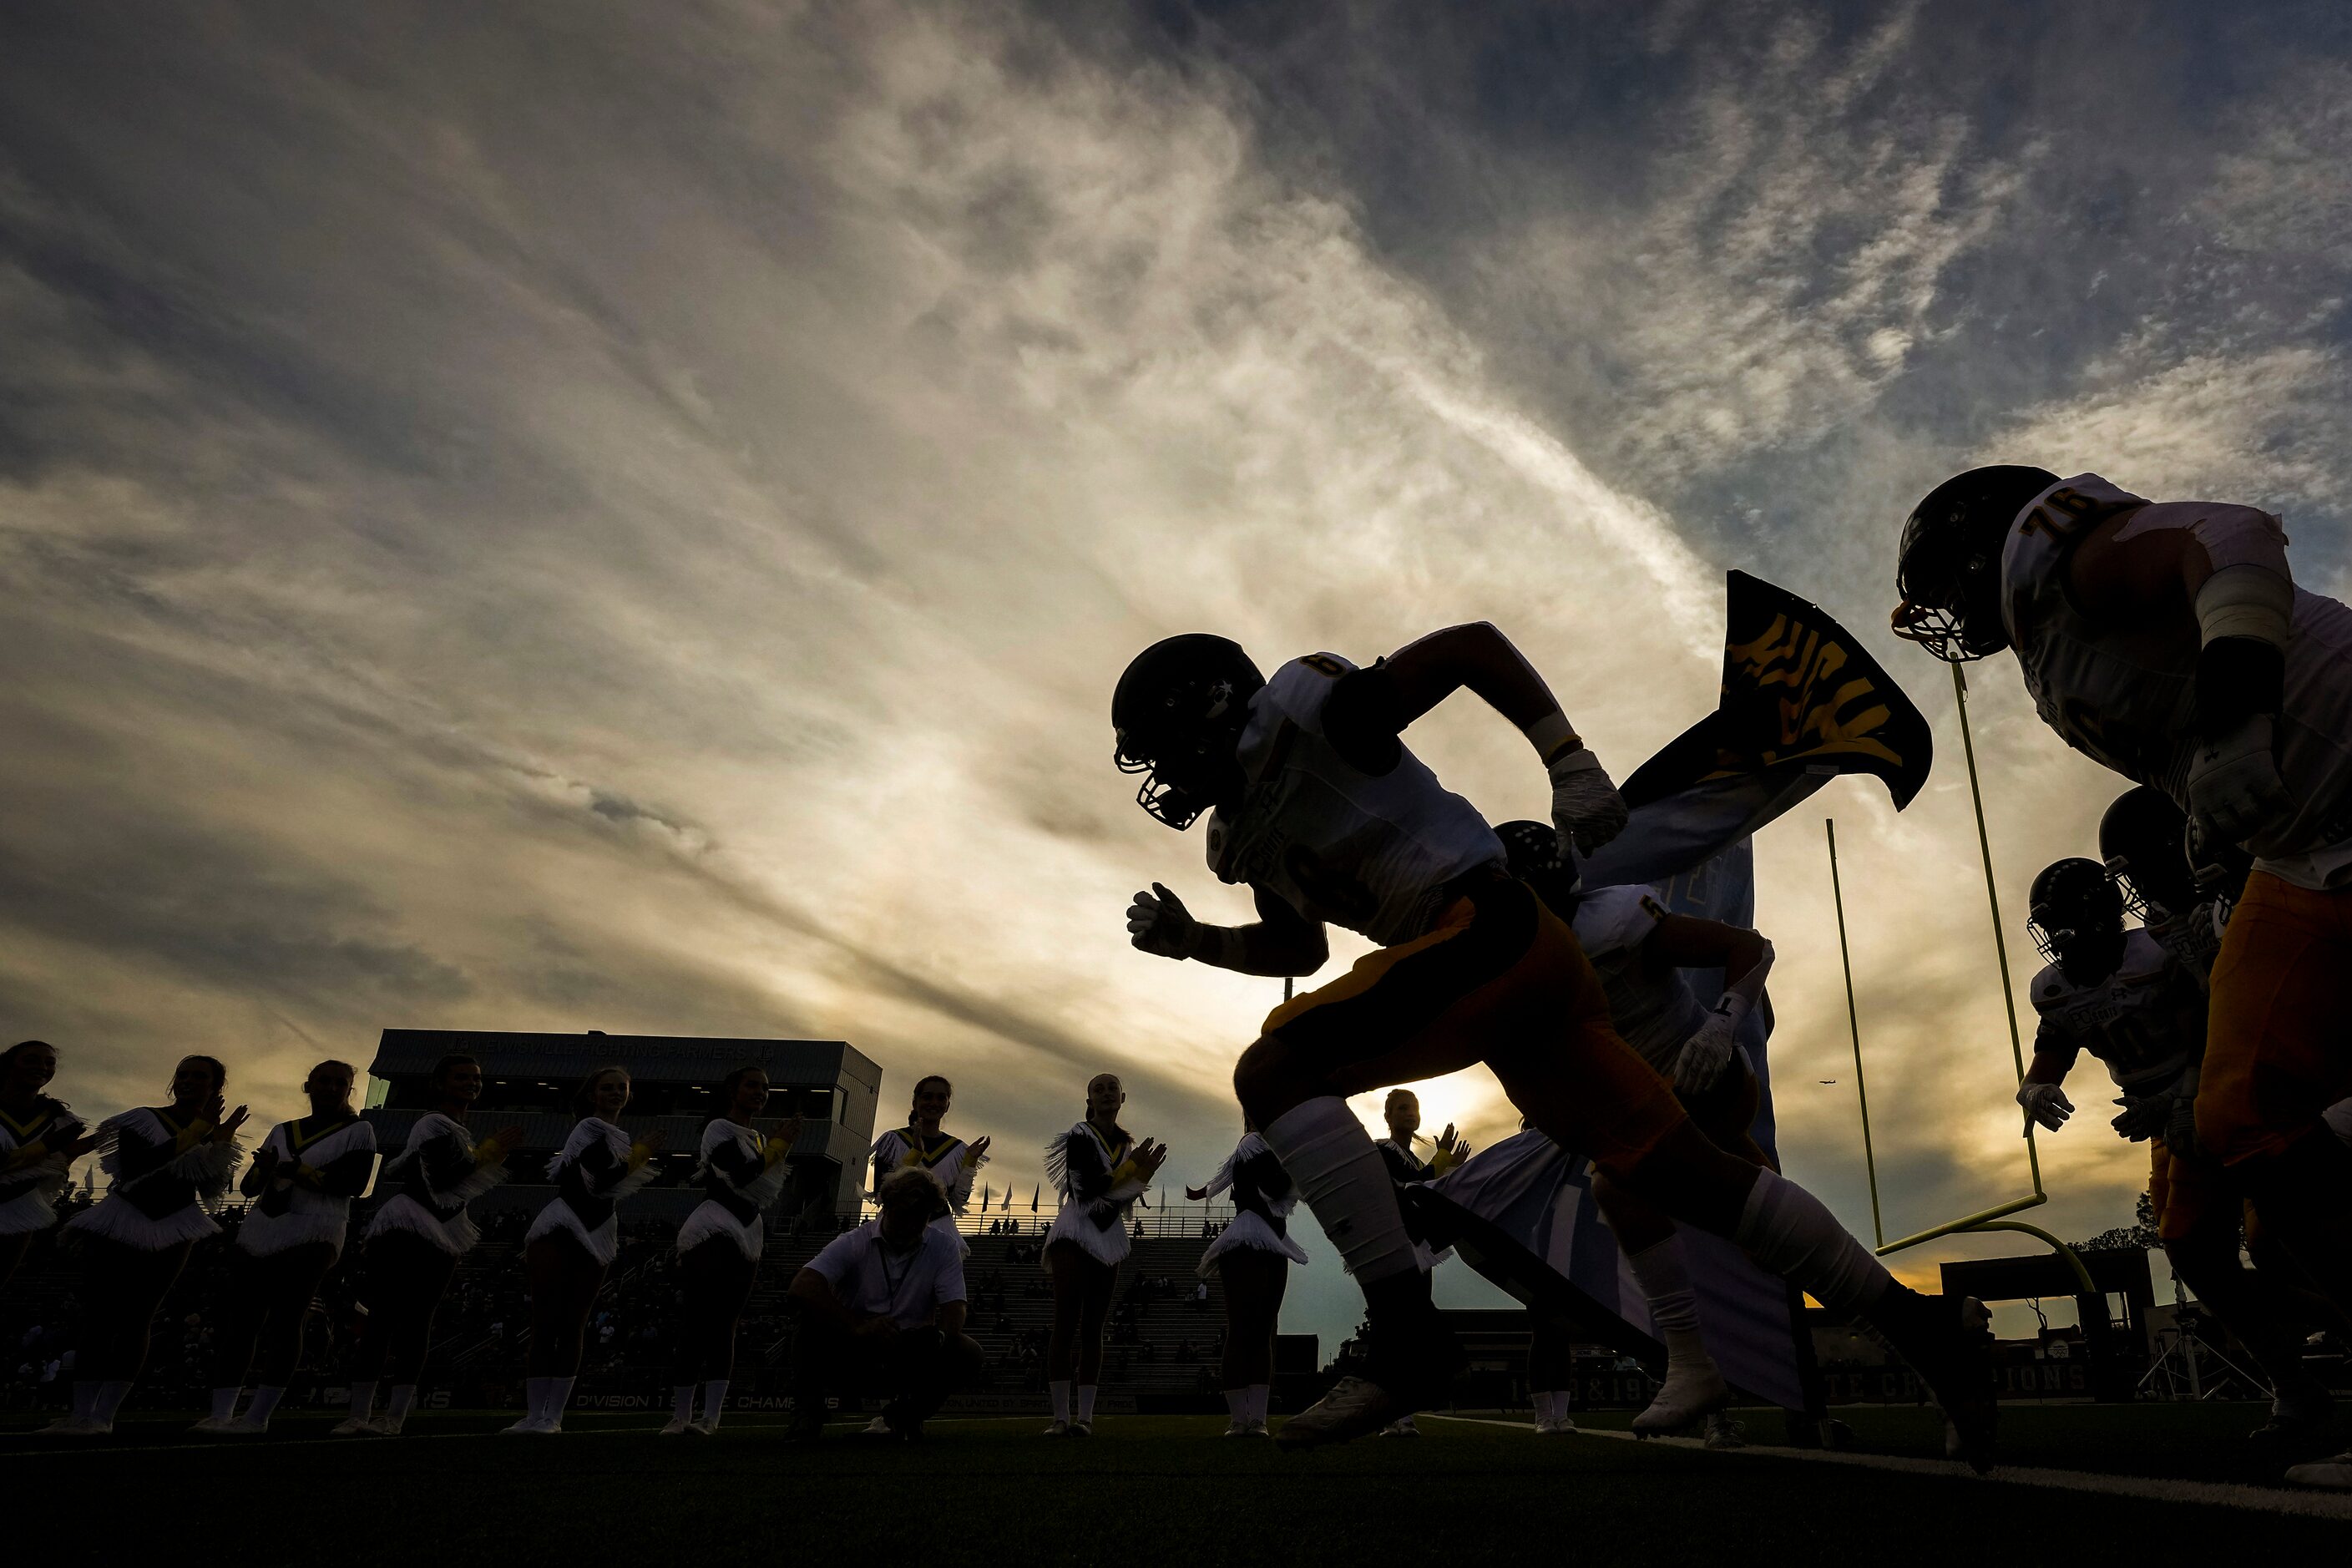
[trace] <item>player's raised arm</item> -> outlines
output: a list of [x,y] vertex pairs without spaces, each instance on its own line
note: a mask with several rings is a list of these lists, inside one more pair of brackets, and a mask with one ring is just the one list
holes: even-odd
[[1180,960],[1192,959],[1239,973],[1269,976],[1305,976],[1318,972],[1328,957],[1328,938],[1322,922],[1307,918],[1282,899],[1264,889],[1255,889],[1259,922],[1237,927],[1214,926],[1195,921],[1172,891],[1155,882],[1150,891],[1137,892],[1127,914],[1132,944],[1141,951]]
[[1553,785],[1553,818],[1562,836],[1588,853],[1612,839],[1626,823],[1627,810],[1610,777],[1574,728],[1541,677],[1497,626],[1478,621],[1430,633],[1374,665],[1342,677],[1323,709],[1325,735],[1353,764],[1377,774],[1394,765],[1399,732],[1457,689],[1469,689],[1525,733],[1547,768]]

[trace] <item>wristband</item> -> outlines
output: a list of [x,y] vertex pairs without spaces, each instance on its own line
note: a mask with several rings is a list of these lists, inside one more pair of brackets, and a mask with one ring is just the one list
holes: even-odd
[[1547,768],[1560,758],[1583,748],[1584,742],[1562,712],[1556,709],[1523,726],[1522,731]]

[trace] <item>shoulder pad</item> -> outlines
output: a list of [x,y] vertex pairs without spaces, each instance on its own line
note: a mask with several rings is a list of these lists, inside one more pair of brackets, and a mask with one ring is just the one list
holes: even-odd
[[2037,1014],[2045,1013],[2064,1002],[2077,993],[2079,988],[2065,976],[2060,965],[2053,963],[2044,966],[2032,979],[2029,987],[2030,997]]

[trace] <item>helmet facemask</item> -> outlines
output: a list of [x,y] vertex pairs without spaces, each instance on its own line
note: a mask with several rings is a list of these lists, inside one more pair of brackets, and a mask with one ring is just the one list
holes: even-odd
[[2101,863],[2079,857],[2054,862],[2037,877],[2031,892],[2028,928],[2039,952],[2080,984],[2106,979],[2122,959],[2124,899]]

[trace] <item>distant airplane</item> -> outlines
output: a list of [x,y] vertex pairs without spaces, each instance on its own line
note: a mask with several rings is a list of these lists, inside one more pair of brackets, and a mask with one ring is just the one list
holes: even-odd
[[1832,1086],[1836,1084],[1838,1080],[1832,1079],[1818,1080],[1819,1083],[1824,1086]]

